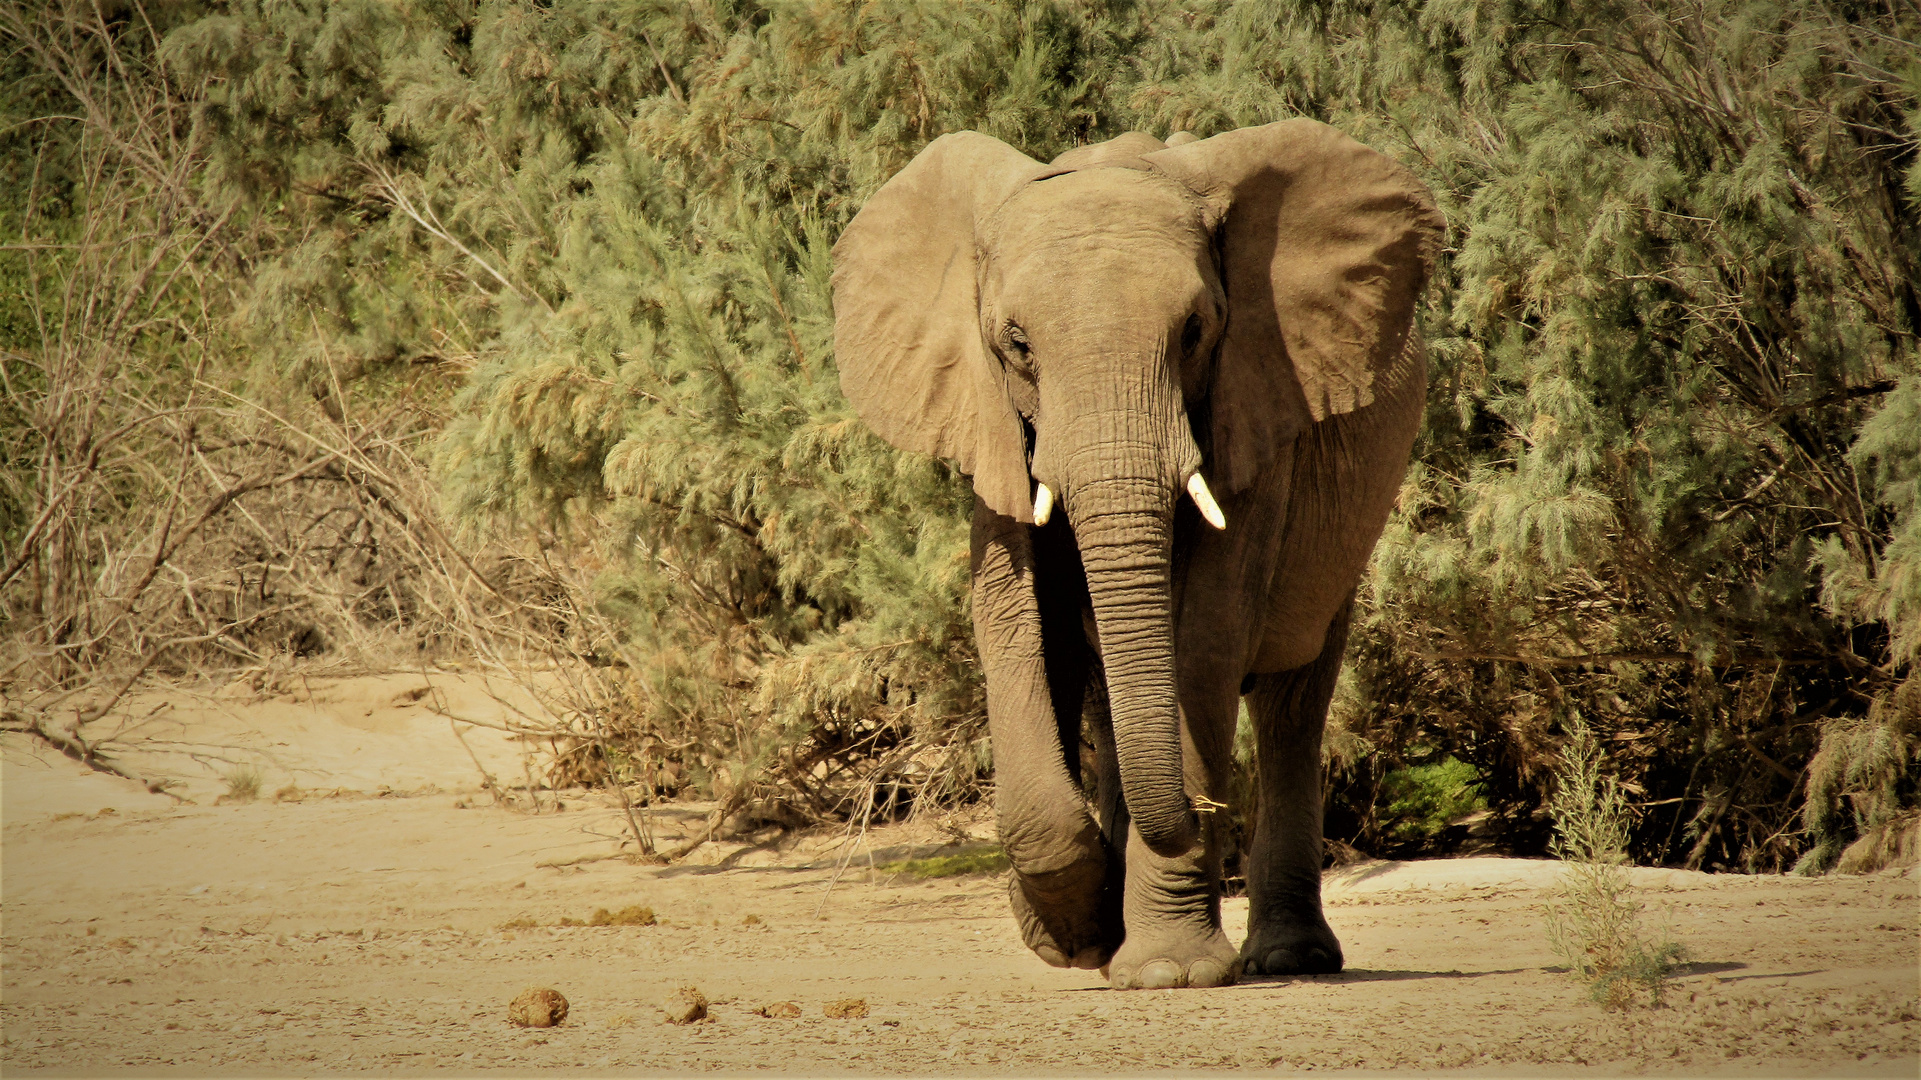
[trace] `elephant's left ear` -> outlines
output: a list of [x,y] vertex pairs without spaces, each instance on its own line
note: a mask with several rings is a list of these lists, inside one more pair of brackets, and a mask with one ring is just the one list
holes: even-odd
[[1381,387],[1411,374],[1406,339],[1445,225],[1427,188],[1406,168],[1322,123],[1296,119],[1226,133],[1144,155],[1147,162],[1196,191],[1222,212],[1219,245],[1228,311],[1211,401],[1210,479],[1231,491],[1250,485],[1279,448],[1312,423],[1370,405]]

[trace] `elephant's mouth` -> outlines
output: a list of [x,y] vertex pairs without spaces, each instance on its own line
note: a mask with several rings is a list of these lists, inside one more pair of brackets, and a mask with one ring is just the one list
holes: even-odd
[[[1185,489],[1196,505],[1204,520],[1217,530],[1224,530],[1226,526],[1225,516],[1215,500],[1201,472],[1197,470],[1188,478]],[[1055,505],[1055,494],[1045,483],[1037,482],[1034,503],[1034,521],[1037,526],[1047,526]]]

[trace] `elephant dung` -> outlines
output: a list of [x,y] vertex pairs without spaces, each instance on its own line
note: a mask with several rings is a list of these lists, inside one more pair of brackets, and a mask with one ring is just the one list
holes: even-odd
[[516,1026],[543,1028],[556,1026],[562,1023],[568,1014],[569,1006],[567,999],[554,988],[530,986],[514,998],[508,1007],[508,1020]]
[[702,992],[693,986],[682,986],[664,1002],[663,1007],[666,1021],[675,1024],[690,1024],[699,1022],[707,1018],[709,1001]]
[[831,1019],[860,1019],[869,1016],[869,1007],[863,998],[848,998],[829,1003],[824,1008],[824,1015]]

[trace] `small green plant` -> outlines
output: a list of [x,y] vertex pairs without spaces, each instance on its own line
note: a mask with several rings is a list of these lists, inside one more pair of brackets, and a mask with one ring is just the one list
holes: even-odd
[[1609,1009],[1627,1008],[1642,999],[1651,1007],[1662,1004],[1668,978],[1685,958],[1685,949],[1664,932],[1648,935],[1642,924],[1643,907],[1628,881],[1626,847],[1629,818],[1625,797],[1613,777],[1604,775],[1598,743],[1585,723],[1576,716],[1557,771],[1558,788],[1548,805],[1555,824],[1551,852],[1565,862],[1559,898],[1546,906],[1549,943],[1575,976],[1587,984],[1593,1000]]
[[917,880],[926,880],[947,877],[1001,873],[1009,869],[1012,864],[999,844],[965,848],[956,853],[885,863],[878,867],[880,872],[888,874],[902,874]]
[[251,802],[259,797],[262,779],[258,771],[249,766],[241,766],[223,776],[226,786],[224,801],[235,802]]

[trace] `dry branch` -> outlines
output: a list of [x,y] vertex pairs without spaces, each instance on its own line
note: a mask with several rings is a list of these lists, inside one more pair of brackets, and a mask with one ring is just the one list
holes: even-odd
[[150,793],[162,794],[181,802],[187,801],[168,789],[164,782],[149,780],[127,770],[100,754],[97,746],[86,741],[75,732],[63,732],[47,728],[43,717],[28,717],[9,712],[3,716],[7,729],[24,733],[45,743],[70,758],[98,772],[139,783]]

